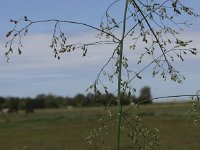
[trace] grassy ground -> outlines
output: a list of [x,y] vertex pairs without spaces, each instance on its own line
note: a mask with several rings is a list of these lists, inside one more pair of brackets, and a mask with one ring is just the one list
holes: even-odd
[[[5,114],[7,115],[0,114],[0,150],[87,150],[89,148],[85,139],[89,134],[89,130],[93,129],[99,125],[98,120],[102,114],[104,114],[103,108],[83,108],[81,109],[36,110],[34,114],[25,114],[23,111],[18,114]],[[142,106],[138,109],[136,111],[141,117],[142,122],[153,129],[155,128],[159,129],[160,137],[160,149],[163,150],[200,150],[200,132],[199,127],[195,127],[191,118],[185,115],[191,104],[185,103],[182,104],[155,104],[146,106]],[[113,126],[111,121],[104,121],[108,124],[109,134],[105,136],[105,145],[99,150],[114,150],[114,134],[115,128]],[[122,150],[128,150],[133,149],[130,140],[124,136],[122,144]]]

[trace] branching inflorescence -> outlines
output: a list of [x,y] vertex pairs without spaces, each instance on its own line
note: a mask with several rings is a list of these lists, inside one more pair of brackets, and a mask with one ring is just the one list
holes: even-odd
[[[189,54],[196,55],[197,53],[197,49],[189,46],[192,40],[185,41],[178,37],[184,26],[188,27],[190,24],[186,21],[181,21],[180,17],[187,15],[195,17],[200,17],[192,9],[184,5],[178,0],[115,0],[107,8],[101,20],[100,26],[97,27],[84,23],[66,20],[50,19],[49,20],[33,21],[26,16],[22,19],[18,20],[11,19],[10,22],[14,24],[14,28],[5,35],[9,39],[5,46],[7,50],[5,54],[8,61],[9,60],[9,56],[16,48],[21,55],[22,51],[22,36],[26,36],[29,31],[29,27],[35,24],[53,22],[54,24],[52,38],[50,45],[56,58],[60,59],[60,53],[71,52],[77,49],[83,49],[83,57],[87,54],[89,47],[104,44],[112,44],[116,46],[109,59],[101,69],[94,82],[87,90],[93,90],[97,96],[101,94],[102,90],[99,90],[99,86],[103,87],[106,94],[109,90],[105,83],[101,82],[102,75],[112,82],[116,79],[118,84],[117,91],[118,98],[116,100],[119,106],[115,117],[117,117],[117,132],[118,139],[116,149],[120,149],[120,133],[121,135],[123,125],[127,128],[128,136],[133,142],[138,149],[157,149],[158,143],[158,134],[157,130],[152,131],[147,127],[141,124],[137,115],[130,115],[129,112],[133,107],[123,111],[121,102],[124,95],[127,95],[131,102],[131,96],[135,94],[136,90],[133,81],[136,79],[142,79],[142,74],[147,68],[152,67],[152,76],[154,77],[159,74],[166,81],[168,77],[173,81],[180,83],[186,78],[174,67],[173,62],[175,61],[176,57],[182,61],[184,61],[184,56]],[[90,43],[68,43],[67,37],[61,28],[60,24],[71,24],[84,26],[93,29],[98,32],[97,36],[97,40]],[[121,21],[118,17],[112,16],[110,12],[112,7],[122,3],[126,3],[124,10],[123,18]],[[141,69],[132,69],[129,60],[132,56],[140,54],[136,64]],[[197,109],[197,104],[199,104],[199,93],[193,96],[197,99],[191,112],[198,112],[199,116],[199,107]],[[91,141],[100,130],[96,129],[94,135],[92,132],[88,139],[90,144],[95,143]],[[133,55],[128,57],[124,52],[127,48],[129,47]],[[147,58],[151,58],[147,64],[142,62]],[[13,42],[17,42],[17,48],[13,46]],[[109,115],[112,120],[114,115]],[[111,101],[108,100],[108,107]],[[143,143],[142,148],[139,142]],[[126,76],[121,74],[125,72]],[[101,128],[106,126],[102,124]],[[153,143],[150,139],[154,139]],[[105,69],[109,67],[108,71]],[[22,28],[21,25],[25,25]],[[199,120],[199,117],[196,122]]]

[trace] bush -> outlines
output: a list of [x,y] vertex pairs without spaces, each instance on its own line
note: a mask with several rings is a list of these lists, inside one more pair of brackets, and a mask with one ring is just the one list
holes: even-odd
[[151,88],[147,86],[143,87],[140,91],[140,94],[138,98],[138,101],[136,102],[143,104],[148,104],[152,103],[152,101]]

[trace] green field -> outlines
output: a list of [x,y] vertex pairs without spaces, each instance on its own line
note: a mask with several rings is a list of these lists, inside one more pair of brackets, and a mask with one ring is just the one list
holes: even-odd
[[[90,149],[85,139],[89,135],[89,131],[99,125],[98,120],[104,113],[104,108],[74,108],[72,109],[57,109],[37,110],[32,114],[25,114],[24,112],[20,112],[17,114],[0,114],[0,150],[86,150]],[[146,125],[153,129],[155,128],[159,129],[160,137],[160,150],[200,150],[200,127],[195,127],[192,119],[186,113],[192,104],[188,103],[178,103],[176,104],[157,104],[142,106],[135,111],[141,116],[141,121]],[[113,126],[111,121],[106,121],[109,129],[109,134],[105,138],[105,145],[98,150],[114,150],[114,143],[115,139],[114,135],[115,127]],[[128,150],[133,149],[130,141],[124,134],[122,144],[122,150]],[[114,111],[114,108],[110,109]]]

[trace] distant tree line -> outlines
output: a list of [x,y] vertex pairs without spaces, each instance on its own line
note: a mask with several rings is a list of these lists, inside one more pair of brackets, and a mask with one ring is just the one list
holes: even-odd
[[[28,113],[33,113],[34,109],[55,108],[75,107],[79,107],[106,106],[106,105],[113,106],[117,105],[116,98],[116,96],[110,93],[106,94],[102,94],[97,96],[89,92],[86,96],[82,94],[77,94],[76,96],[72,97],[64,97],[48,94],[49,95],[41,94],[39,95],[34,98],[29,98],[9,97],[0,97],[0,110],[6,109],[10,112],[15,112],[17,113],[19,109],[24,110]],[[122,106],[123,105],[129,105],[132,103],[138,103],[147,104],[152,103],[151,98],[151,89],[146,86],[141,89],[140,94],[138,98],[134,96],[126,94],[123,94]]]

